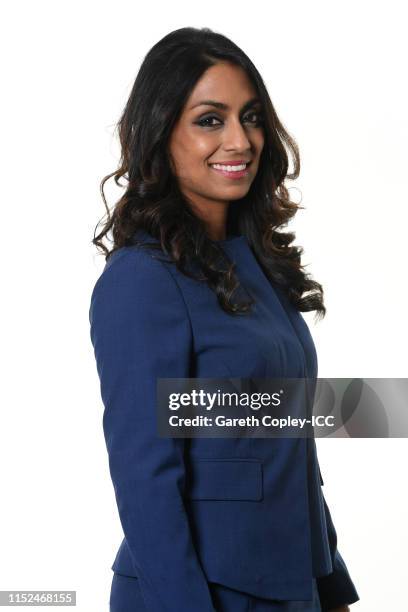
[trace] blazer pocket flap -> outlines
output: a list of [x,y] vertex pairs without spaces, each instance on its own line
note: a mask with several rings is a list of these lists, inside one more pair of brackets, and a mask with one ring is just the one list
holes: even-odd
[[186,494],[188,499],[197,500],[241,500],[260,501],[263,497],[263,476],[262,461],[255,459],[196,459],[191,461],[187,474],[187,481]]

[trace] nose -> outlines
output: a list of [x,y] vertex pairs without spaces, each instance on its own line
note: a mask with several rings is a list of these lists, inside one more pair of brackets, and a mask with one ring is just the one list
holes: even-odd
[[251,148],[251,144],[246,132],[240,120],[235,118],[228,121],[226,127],[223,131],[223,147],[226,151],[233,150],[242,152],[247,151]]

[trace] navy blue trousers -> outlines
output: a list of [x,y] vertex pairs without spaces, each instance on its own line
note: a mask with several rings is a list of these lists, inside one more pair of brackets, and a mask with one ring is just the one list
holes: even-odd
[[[313,601],[284,601],[270,600],[258,598],[239,591],[236,591],[215,583],[208,583],[216,612],[321,612],[320,602],[315,579],[313,579]],[[110,599],[110,612],[149,612],[144,605],[137,578],[114,573],[112,581]]]

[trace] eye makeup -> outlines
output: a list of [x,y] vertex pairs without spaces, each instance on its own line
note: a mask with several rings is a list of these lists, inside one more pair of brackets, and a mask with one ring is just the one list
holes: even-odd
[[[217,115],[213,113],[209,113],[201,117],[193,123],[202,127],[218,127],[214,124],[210,125],[205,123],[205,122],[210,120],[215,119],[219,121],[223,121]],[[244,120],[252,115],[256,115],[256,121],[248,121],[255,127],[262,125],[263,121],[263,116],[261,112],[256,110],[254,110],[247,113],[243,118]]]

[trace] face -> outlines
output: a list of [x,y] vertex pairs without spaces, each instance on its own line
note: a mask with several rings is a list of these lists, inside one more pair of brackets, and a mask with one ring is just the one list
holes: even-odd
[[170,163],[183,193],[194,206],[207,220],[211,220],[212,210],[220,219],[220,213],[225,215],[229,202],[244,197],[247,193],[257,173],[260,158],[264,143],[264,129],[260,121],[262,109],[254,87],[243,69],[227,62],[222,62],[209,68],[197,83],[186,103],[179,119],[172,132],[169,143]]

